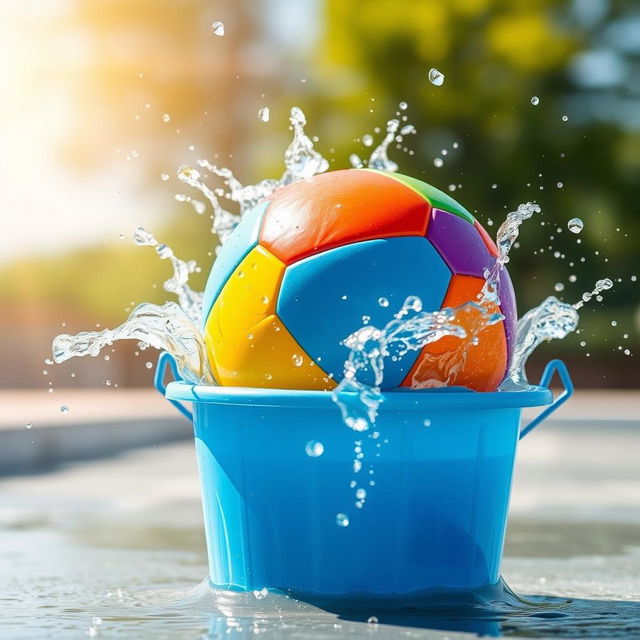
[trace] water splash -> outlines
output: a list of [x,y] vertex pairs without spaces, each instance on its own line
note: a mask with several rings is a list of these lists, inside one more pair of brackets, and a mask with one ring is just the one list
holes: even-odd
[[381,386],[384,376],[384,362],[387,357],[401,357],[411,350],[418,351],[426,345],[448,335],[464,338],[467,332],[459,325],[455,323],[456,310],[447,308],[436,312],[424,312],[418,298],[410,296],[395,317],[381,329],[371,325],[363,326],[345,339],[344,344],[350,351],[345,363],[343,379],[333,392],[332,397],[340,409],[346,425],[356,431],[365,431],[375,424],[379,405],[382,401]]
[[110,345],[119,340],[131,339],[160,350],[168,351],[175,358],[180,376],[185,380],[192,383],[212,383],[213,379],[207,364],[206,349],[198,326],[188,317],[180,306],[172,301],[160,306],[149,303],[142,303],[135,308],[127,320],[117,328],[98,331],[81,332],[76,335],[63,334],[56,337],[53,342],[53,358],[56,363],[61,363],[73,357],[91,356],[96,357],[104,347]]
[[528,358],[532,353],[542,342],[554,339],[563,339],[578,327],[578,314],[575,307],[559,300],[552,295],[544,300],[541,304],[525,313],[518,321],[516,339],[511,363],[507,377],[500,387],[501,390],[520,390],[528,385],[525,369]]
[[279,186],[283,186],[302,179],[308,179],[317,174],[325,172],[329,167],[328,161],[318,152],[314,148],[313,143],[305,133],[304,128],[307,123],[305,113],[298,107],[293,107],[290,112],[290,122],[294,132],[294,138],[285,152],[284,161],[286,169],[281,179]]
[[573,305],[575,309],[580,309],[585,303],[590,301],[595,295],[597,299],[601,292],[612,288],[613,284],[612,280],[608,278],[604,278],[597,281],[594,288],[591,292],[586,292],[582,294],[582,299]]
[[[284,155],[285,170],[280,179],[265,179],[255,184],[243,185],[228,167],[221,167],[204,158],[197,160],[198,166],[221,180],[225,188],[213,190],[207,185],[199,170],[188,165],[184,165],[178,170],[177,177],[186,184],[200,191],[210,203],[212,210],[212,231],[218,238],[220,245],[224,244],[243,216],[262,200],[271,196],[278,188],[297,181],[310,178],[317,174],[325,172],[329,167],[328,161],[315,149],[312,141],[305,133],[306,118],[303,111],[298,107],[293,107],[290,112],[290,123],[294,133],[293,138]],[[223,196],[230,202],[235,203],[237,211],[233,212],[223,206],[220,200]]]
[[198,270],[197,264],[194,260],[184,261],[176,257],[173,251],[168,245],[159,243],[152,234],[140,226],[134,233],[134,242],[139,246],[148,246],[154,248],[161,259],[169,259],[173,268],[173,276],[163,283],[164,290],[177,296],[181,309],[194,324],[199,325],[201,321],[203,293],[195,291],[188,285],[189,276]]
[[[72,357],[97,356],[101,349],[118,340],[135,339],[153,347],[169,351],[176,359],[181,376],[185,381],[214,383],[207,361],[203,337],[198,327],[201,322],[203,293],[195,291],[188,285],[189,276],[198,270],[196,262],[179,260],[168,245],[159,243],[151,233],[140,226],[133,235],[136,245],[153,247],[161,259],[169,259],[173,267],[173,276],[163,284],[165,290],[177,296],[179,304],[169,302],[161,306],[146,303],[138,306],[124,323],[115,329],[96,332],[83,332],[73,336],[64,333],[53,341],[54,360],[60,363]],[[216,166],[205,159],[198,160],[198,165],[223,181],[227,191],[220,188],[214,190],[209,187],[198,169],[184,164],[178,169],[177,176],[182,182],[200,191],[212,207],[212,230],[223,245],[244,214],[280,187],[296,181],[309,178],[328,169],[329,163],[314,149],[312,140],[303,132],[307,120],[299,107],[292,107],[289,121],[294,131],[293,139],[284,156],[285,171],[279,180],[265,179],[253,185],[243,185],[228,168]],[[200,214],[205,204],[180,193],[177,199],[192,203]],[[237,212],[233,212],[222,206],[220,199],[222,195],[237,205]]]
[[370,157],[368,163],[369,168],[391,172],[397,171],[398,167],[397,163],[390,160],[388,156],[388,150],[389,146],[395,139],[400,125],[400,121],[394,118],[387,122],[386,134],[380,144],[375,148]]

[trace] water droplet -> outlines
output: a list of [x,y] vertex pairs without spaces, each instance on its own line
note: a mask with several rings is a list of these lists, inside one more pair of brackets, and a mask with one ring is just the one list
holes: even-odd
[[149,361],[145,363],[145,367],[148,369],[154,368],[153,367],[153,363]]
[[336,514],[336,521],[337,525],[341,527],[345,527],[349,526],[349,520],[348,516],[344,513],[341,512]]
[[219,21],[215,21],[211,26],[211,27],[213,34],[220,37],[224,36],[225,32],[224,24]]
[[373,138],[370,134],[366,134],[362,136],[362,142],[365,146],[370,147],[372,146],[373,142]]
[[405,110],[409,107],[408,106],[407,102],[403,101],[399,103],[399,109],[401,110]]
[[26,429],[31,429],[33,425],[31,424],[33,423],[26,423],[25,426]]
[[429,82],[435,86],[442,86],[444,82],[445,76],[439,70],[435,68],[431,68],[428,73]]
[[46,370],[42,370],[42,375],[46,375],[44,376],[48,375],[48,371]]
[[324,446],[322,442],[315,440],[309,440],[305,446],[305,451],[308,456],[313,458],[321,456],[324,452]]
[[540,101],[538,96],[533,96],[531,99],[531,103],[532,105],[536,106],[538,105]]
[[563,182],[559,182],[561,181],[557,182],[557,188],[563,188]]
[[69,412],[69,408],[65,405],[62,405],[60,408],[60,412],[63,414],[67,414]]
[[570,219],[567,225],[569,230],[574,233],[577,234],[581,232],[584,226],[583,221],[578,217]]
[[615,327],[618,324],[617,321],[613,320],[611,322],[611,326]]
[[431,425],[431,420],[429,419],[425,419],[423,422],[423,426],[426,427],[430,427]]
[[260,108],[258,112],[258,117],[260,121],[265,122],[269,122],[270,118],[270,108],[266,106],[261,108]]
[[161,173],[160,176],[161,180],[164,182],[168,181],[170,177],[169,174],[165,173]]
[[167,123],[171,121],[171,118],[170,114],[166,113],[164,114],[163,114],[162,118],[165,123]]
[[434,157],[433,163],[436,168],[440,168],[443,166],[444,162],[442,158],[438,157],[436,157],[435,159]]
[[303,362],[304,362],[303,357],[303,356],[298,354],[294,354],[292,357],[292,361],[294,365],[294,366],[298,367],[302,366]]
[[577,280],[577,276],[573,274],[571,274],[568,279],[570,281],[568,282],[575,283]]
[[268,594],[268,590],[265,586],[265,588],[259,590],[255,590],[254,589],[253,594],[256,599],[261,599],[265,598]]
[[569,119],[567,115],[563,115],[562,117],[562,121],[565,122],[569,121],[567,120]]
[[389,301],[388,299],[384,297],[380,297],[378,300],[378,305],[384,308],[385,308],[389,306]]
[[565,287],[563,283],[562,283],[559,282],[554,285],[554,289],[556,292],[560,292],[564,290]]
[[261,299],[262,304],[267,305],[269,303],[269,299],[268,296],[263,296]]
[[355,493],[356,498],[359,500],[364,500],[366,497],[366,490],[363,488],[358,488]]
[[379,622],[378,618],[376,616],[372,616],[367,619],[367,623],[373,625],[377,625]]

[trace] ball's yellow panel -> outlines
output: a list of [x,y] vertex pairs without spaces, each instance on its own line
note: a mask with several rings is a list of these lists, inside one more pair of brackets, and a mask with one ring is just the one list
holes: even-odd
[[257,245],[243,260],[229,278],[219,295],[209,315],[204,330],[208,356],[212,371],[218,383],[222,385],[303,389],[332,389],[336,385],[299,345],[275,313],[277,295],[284,271],[285,265],[262,246]]

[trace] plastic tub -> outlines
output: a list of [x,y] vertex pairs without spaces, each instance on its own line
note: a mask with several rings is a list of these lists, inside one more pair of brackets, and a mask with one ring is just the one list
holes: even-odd
[[[517,441],[572,395],[573,387],[564,363],[556,360],[548,363],[539,386],[524,391],[480,393],[458,388],[386,392],[376,424],[378,438],[346,428],[329,392],[200,386],[178,381],[163,386],[168,365],[177,376],[172,357],[162,353],[156,373],[156,387],[193,422],[202,493],[211,585],[228,590],[278,589],[309,600],[352,597],[390,599],[437,593],[473,591],[498,584]],[[539,416],[520,430],[521,408],[547,406]],[[361,471],[354,473],[354,441],[362,440],[365,454]],[[564,391],[555,401],[547,386],[556,371],[564,384]],[[356,508],[352,479],[368,493],[363,508]],[[307,442],[320,441],[325,451],[317,458],[307,455]],[[338,526],[338,513],[347,514],[349,526]],[[193,413],[183,403],[192,402]]]

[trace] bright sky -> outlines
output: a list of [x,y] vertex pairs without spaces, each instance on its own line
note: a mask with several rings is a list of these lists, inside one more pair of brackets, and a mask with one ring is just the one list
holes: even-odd
[[114,147],[112,156],[98,174],[75,175],[61,160],[59,147],[62,137],[73,132],[72,85],[91,45],[80,31],[47,29],[49,22],[67,11],[69,0],[22,0],[18,3],[0,2],[0,139],[2,147],[0,162],[0,262],[5,262],[27,254],[59,251],[85,244],[106,241],[117,241],[120,233],[129,235],[136,226],[150,222],[159,206],[158,194],[133,190],[137,169]]

